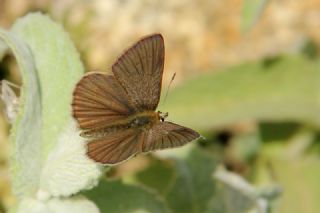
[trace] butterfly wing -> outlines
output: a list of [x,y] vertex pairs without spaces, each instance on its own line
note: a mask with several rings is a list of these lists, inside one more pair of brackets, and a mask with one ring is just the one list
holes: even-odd
[[93,128],[97,129],[113,123],[117,121],[125,118],[134,112],[133,108],[129,102],[129,99],[125,91],[117,81],[112,76],[101,73],[95,73],[90,73],[84,76],[78,83],[74,91],[72,105],[73,115],[76,119],[82,129],[89,129]]
[[193,130],[189,128],[185,127],[169,122],[158,122],[160,123],[155,124],[149,131],[145,133],[144,139],[142,143],[142,152],[147,152],[155,150],[159,150],[167,148],[172,148],[182,146],[189,142],[190,142],[200,137],[200,134]]
[[105,164],[114,164],[119,163],[123,161],[140,152],[141,148],[139,141],[141,136],[140,131],[135,129],[124,129],[126,130],[121,130],[112,133],[100,139],[93,140],[88,143],[88,151],[87,153],[90,158],[98,162]]
[[125,52],[116,62],[112,67],[114,75],[126,91],[136,109],[140,111],[149,110],[154,110],[156,109],[160,98],[161,86],[164,63],[164,44],[163,37],[159,34],[155,34],[144,38],[139,41]]
[[139,153],[170,148],[179,147],[200,137],[200,134],[191,129],[169,122],[162,122],[155,124],[149,131],[143,131],[133,128],[121,130],[111,133],[100,139],[93,140],[88,143],[88,156],[97,162],[105,164],[117,164]]

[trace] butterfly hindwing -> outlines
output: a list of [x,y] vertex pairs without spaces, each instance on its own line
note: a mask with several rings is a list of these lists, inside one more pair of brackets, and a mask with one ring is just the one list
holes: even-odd
[[169,122],[160,122],[156,124],[149,130],[149,131],[145,133],[146,135],[142,145],[142,150],[143,152],[147,152],[151,151],[177,147],[182,146],[200,137],[200,134],[193,130],[189,128],[181,126],[180,125]]
[[139,41],[125,52],[116,62],[112,67],[112,70],[116,78],[125,89],[133,104],[139,111],[148,110],[156,110],[160,97],[162,78],[164,63],[164,44],[163,37],[159,34],[155,34],[144,38]]
[[89,157],[97,162],[104,164],[114,164],[119,163],[127,159],[141,151],[140,138],[141,135],[139,130],[133,129],[126,129],[124,130],[120,130],[107,135],[105,137],[93,140],[88,143],[88,149],[87,153]]
[[128,97],[125,91],[113,76],[108,75],[101,73],[89,73],[82,78],[78,83],[74,91],[72,105],[73,115],[76,119],[82,129],[87,129],[104,127],[109,124],[124,119],[134,112],[134,110],[128,100]]
[[137,129],[131,128],[114,132],[102,138],[93,140],[88,143],[88,156],[92,159],[103,164],[117,164],[139,153],[177,147],[182,146],[200,137],[200,134],[189,128],[185,127],[169,122],[159,122],[152,127],[147,131],[142,131]]

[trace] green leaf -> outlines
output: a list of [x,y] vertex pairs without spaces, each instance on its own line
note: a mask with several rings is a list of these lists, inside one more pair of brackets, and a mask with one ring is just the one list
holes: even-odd
[[37,13],[26,16],[18,20],[14,25],[10,33],[2,31],[0,37],[11,49],[17,59],[23,82],[20,100],[20,109],[11,134],[11,139],[14,151],[12,159],[13,185],[16,194],[26,197],[34,196],[36,192],[40,199],[52,196],[68,196],[86,188],[90,188],[97,184],[97,180],[101,174],[100,167],[86,156],[85,141],[79,137],[79,131],[71,113],[71,103],[74,86],[83,74],[83,68],[79,55],[69,37],[63,30],[61,26],[53,22],[46,16]]
[[[264,143],[260,160],[258,161],[256,173],[254,181],[258,184],[269,182],[272,182],[274,177],[278,183],[284,190],[283,196],[280,198],[281,205],[277,205],[278,209],[278,212],[288,212],[292,213],[307,212],[320,212],[320,205],[319,201],[320,191],[320,184],[319,180],[320,174],[320,163],[319,152],[311,153],[306,150],[304,152],[300,153],[309,142],[307,141],[314,139],[314,143],[319,144],[319,136],[315,137],[317,132],[312,132],[310,129],[303,127],[295,128],[294,134],[290,134],[286,137],[269,138],[268,143]],[[279,127],[278,124],[269,130],[275,129]],[[272,166],[266,168],[267,162]]]
[[304,158],[296,159],[284,159],[284,157],[278,156],[279,157],[272,158],[275,171],[280,171],[277,173],[279,180],[279,184],[284,188],[284,192],[283,196],[281,200],[281,205],[278,212],[290,212],[294,213],[305,212],[319,212],[320,210],[319,198],[320,194],[320,182],[319,184],[320,171],[319,169],[320,165],[319,154],[317,156],[313,158],[309,156]]
[[165,203],[160,197],[160,196],[153,192],[139,186],[127,185],[122,183],[118,181],[113,181],[111,182],[102,180],[96,189],[83,193],[91,200],[94,201],[99,208],[101,212],[106,212],[104,213],[112,212],[131,213],[135,212],[154,213],[159,213],[170,212]]
[[39,197],[56,196],[69,196],[78,192],[83,189],[89,189],[97,185],[102,172],[100,166],[89,159],[86,154],[87,150],[85,145],[86,143],[85,139],[79,136],[79,134],[75,134],[77,127],[75,122],[72,122],[60,136],[58,142],[54,148],[50,153],[41,173],[40,184]]
[[47,203],[48,208],[49,208],[52,213],[68,213],[72,212],[81,213],[98,213],[100,212],[97,206],[91,201],[90,201],[84,197],[80,196],[75,196],[77,197],[73,197],[66,199],[60,199],[58,198],[49,200]]
[[78,197],[74,197],[65,199],[61,198],[61,199],[57,198],[46,201],[41,201],[31,198],[27,198],[22,200],[18,206],[14,209],[9,212],[14,213],[45,213],[43,212],[50,213],[68,213],[72,212],[83,213],[99,213],[99,210],[95,204],[84,197],[82,196],[76,196]]
[[292,121],[310,123],[320,128],[320,107],[319,96],[320,86],[319,82],[320,76],[320,60],[309,60],[300,56],[287,56],[271,65],[266,65],[259,62],[251,63],[247,63],[223,70],[201,76],[173,90],[168,99],[165,109],[160,110],[170,112],[170,118],[176,122],[201,131],[205,131],[214,128],[219,128],[243,121],[253,120],[264,121]]
[[234,160],[237,159],[237,161],[243,162],[247,162],[255,158],[257,155],[261,147],[261,138],[259,133],[260,132],[255,129],[250,129],[252,130],[246,130],[246,132],[243,132],[239,133],[233,137],[229,143],[230,143],[229,147],[228,148],[228,155],[231,155]]
[[90,188],[97,184],[97,180],[101,174],[98,165],[87,158],[85,148],[85,141],[79,136],[79,132],[71,114],[71,103],[74,86],[84,73],[82,64],[78,53],[69,37],[64,31],[62,27],[52,21],[46,16],[36,13],[27,16],[17,21],[13,27],[12,30],[29,45],[34,57],[40,85],[42,111],[40,115],[42,120],[41,136],[41,150],[43,165],[43,170],[41,174],[40,187],[41,194],[47,193],[54,196],[68,196],[75,193],[85,188]]
[[172,183],[173,184],[176,179],[176,173],[174,165],[175,165],[172,161],[168,160],[161,160],[154,158],[150,158],[151,162],[150,164],[151,164],[148,168],[142,171],[137,174],[135,179],[139,182],[150,188],[154,189],[162,195],[166,193],[169,189]]
[[211,152],[207,152],[204,150],[196,146],[195,145],[189,154],[186,159],[175,159],[176,177],[174,183],[172,183],[170,188],[165,195],[165,197],[168,203],[170,208],[174,210],[174,212],[196,213],[205,211],[207,207],[209,201],[215,192],[215,185],[212,179],[212,174],[215,169],[218,162],[216,158]]
[[207,212],[226,213],[238,213],[253,212],[266,213],[268,204],[267,200],[260,197],[258,191],[251,185],[238,175],[231,172],[226,171],[222,169],[218,169],[214,175],[216,179],[220,184],[218,185],[216,193],[210,202],[209,207]]
[[4,31],[0,29],[0,38],[10,49],[16,58],[17,63],[24,83],[22,86],[20,96],[20,109],[12,128],[10,137],[13,153],[10,163],[11,163],[12,179],[13,190],[18,196],[29,195],[35,192],[39,183],[41,163],[41,107],[40,90],[34,60],[32,53],[26,44],[22,40],[12,33]]
[[50,18],[39,13],[34,13],[26,16],[16,22],[11,30],[18,35],[23,41],[27,43],[31,50],[35,61],[40,87],[41,94],[42,118],[42,142],[43,158],[45,159],[48,153],[55,144],[59,136],[70,122],[71,118],[71,103],[74,86],[84,73],[84,69],[78,53],[69,37],[64,31],[62,27],[51,20]]

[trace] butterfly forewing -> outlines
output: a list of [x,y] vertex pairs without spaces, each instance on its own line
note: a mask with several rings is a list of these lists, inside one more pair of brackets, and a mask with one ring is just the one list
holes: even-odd
[[143,142],[142,146],[142,150],[143,152],[147,152],[155,150],[159,150],[167,148],[172,148],[182,146],[189,142],[190,142],[200,137],[199,133],[189,128],[185,127],[169,122],[160,122],[156,124],[149,130],[149,131],[145,133],[146,135]]
[[78,121],[82,129],[97,129],[113,123],[126,118],[131,114],[134,113],[134,108],[129,104],[128,97],[125,91],[117,81],[112,76],[100,73],[89,73],[80,80],[76,87],[74,91],[72,107],[74,116]]
[[160,97],[162,77],[164,62],[164,42],[162,37],[159,33],[153,35],[149,36],[142,39],[124,53],[116,62],[112,67],[112,70],[117,80],[119,81],[126,91],[136,109],[140,111],[147,110],[156,110]]

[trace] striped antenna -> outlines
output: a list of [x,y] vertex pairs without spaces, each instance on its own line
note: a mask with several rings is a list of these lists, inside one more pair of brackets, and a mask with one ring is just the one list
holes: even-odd
[[167,89],[165,96],[162,103],[162,106],[164,106],[164,104],[167,98],[169,91],[171,87],[171,85],[176,75],[176,72],[175,72],[172,77],[168,86]]

